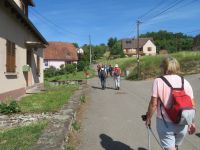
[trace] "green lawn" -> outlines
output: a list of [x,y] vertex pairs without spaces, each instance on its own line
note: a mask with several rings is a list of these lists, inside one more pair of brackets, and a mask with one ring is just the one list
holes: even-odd
[[36,143],[42,132],[42,131],[47,125],[48,124],[47,121],[43,121],[34,124],[22,127],[20,127],[3,131],[0,132],[0,149],[3,150],[27,150],[35,143]]
[[77,88],[78,90],[78,85],[64,85],[60,86],[48,86],[46,91],[43,93],[35,94],[28,96],[22,98],[18,103],[21,109],[22,113],[31,112],[51,112],[58,111],[69,99],[72,95]]

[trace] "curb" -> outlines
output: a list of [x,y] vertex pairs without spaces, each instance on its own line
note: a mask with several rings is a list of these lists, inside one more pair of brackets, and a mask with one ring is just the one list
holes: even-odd
[[75,119],[76,121],[76,113],[80,107],[81,103],[80,99],[82,95],[84,95],[88,89],[87,84],[81,84],[79,90],[75,91],[74,95],[71,97],[68,103],[64,105],[62,109],[57,113],[55,115],[49,122],[49,123],[48,127],[44,130],[42,135],[40,137],[37,142],[31,149],[32,150],[65,150],[68,139],[68,135],[72,128],[71,126],[74,121]]

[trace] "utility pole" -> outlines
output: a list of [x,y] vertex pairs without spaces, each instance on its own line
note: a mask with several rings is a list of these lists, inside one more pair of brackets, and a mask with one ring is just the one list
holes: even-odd
[[91,37],[89,33],[89,39],[90,51],[90,66],[92,62],[92,58],[91,47]]
[[137,77],[139,81],[140,77],[140,57],[139,59],[140,55],[139,44],[139,26],[142,22],[138,20],[137,20],[136,24],[137,22]]

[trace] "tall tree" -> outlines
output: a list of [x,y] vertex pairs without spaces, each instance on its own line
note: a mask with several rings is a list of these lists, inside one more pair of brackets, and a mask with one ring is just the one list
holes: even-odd
[[108,43],[107,44],[109,48],[110,51],[117,42],[117,38],[115,38],[117,37],[113,38],[112,37],[108,39]]

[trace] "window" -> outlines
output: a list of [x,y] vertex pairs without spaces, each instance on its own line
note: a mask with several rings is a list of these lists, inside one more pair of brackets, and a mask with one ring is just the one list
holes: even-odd
[[130,41],[126,41],[126,44],[131,44],[131,41],[129,40]]
[[7,39],[6,46],[6,72],[11,73],[15,73],[16,71],[16,61],[15,63],[16,59],[15,45],[16,44],[12,42],[8,40]]
[[148,47],[147,51],[148,49],[148,51],[152,51],[152,47]]
[[45,66],[48,66],[48,61],[44,61]]
[[40,75],[40,58],[37,54],[37,75]]

